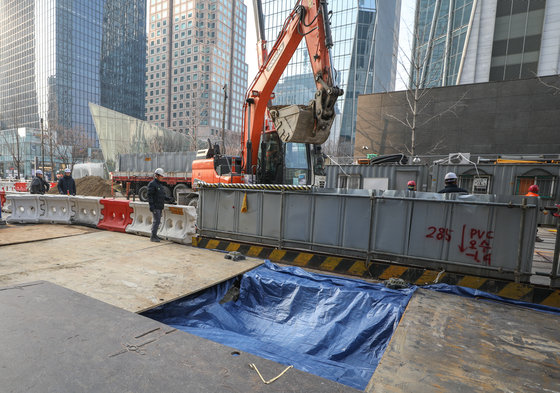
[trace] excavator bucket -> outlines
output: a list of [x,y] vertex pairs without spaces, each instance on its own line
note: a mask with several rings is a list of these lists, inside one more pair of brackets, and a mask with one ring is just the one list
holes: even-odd
[[324,122],[321,130],[314,116],[314,111],[311,106],[299,105],[290,105],[288,106],[277,106],[271,109],[270,113],[280,138],[284,142],[290,142],[316,144],[323,144],[329,137],[332,120],[326,124]]

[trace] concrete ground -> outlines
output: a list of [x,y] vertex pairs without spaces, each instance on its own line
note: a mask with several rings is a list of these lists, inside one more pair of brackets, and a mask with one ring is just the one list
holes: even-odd
[[122,233],[99,230],[82,226],[38,224],[34,225],[14,225],[0,226],[0,287],[42,280],[51,282],[129,311],[140,312],[209,287],[250,270],[264,262],[250,257],[237,263],[223,258],[226,254],[170,242],[153,243],[146,237]]

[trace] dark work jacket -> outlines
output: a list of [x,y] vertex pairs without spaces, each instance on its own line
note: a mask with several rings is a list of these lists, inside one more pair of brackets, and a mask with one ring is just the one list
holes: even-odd
[[70,176],[65,175],[59,179],[57,187],[59,191],[60,194],[65,195],[76,195],[76,187],[74,179]]
[[33,194],[44,194],[49,190],[50,186],[48,182],[47,182],[43,179],[37,176],[35,176],[32,181],[30,185],[30,193]]
[[464,189],[459,187],[455,184],[447,184],[449,185],[445,185],[444,189],[441,190],[437,193],[469,193],[468,191]]
[[148,200],[150,208],[150,211],[159,210],[163,210],[166,199],[166,195],[164,189],[164,183],[161,182],[154,178],[148,185]]

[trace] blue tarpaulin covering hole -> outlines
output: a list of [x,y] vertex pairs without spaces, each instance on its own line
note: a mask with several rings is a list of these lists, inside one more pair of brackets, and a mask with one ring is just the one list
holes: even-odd
[[368,283],[364,281],[310,273],[298,267],[281,267],[267,261],[264,265],[244,274],[240,279],[233,279],[210,288],[202,292],[148,311],[144,315],[189,333],[256,355],[359,389],[365,388],[380,360],[415,288],[399,289],[390,289],[381,284]]

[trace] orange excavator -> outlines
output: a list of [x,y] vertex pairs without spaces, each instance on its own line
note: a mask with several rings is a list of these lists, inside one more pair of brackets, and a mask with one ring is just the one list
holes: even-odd
[[[322,155],[320,145],[328,139],[335,116],[334,107],[337,99],[344,91],[335,86],[329,50],[333,46],[326,0],[298,0],[283,26],[273,47],[267,54],[260,0],[254,0],[258,42],[259,70],[246,95],[242,136],[241,157],[219,155],[219,146],[210,143],[205,158],[193,160],[192,169],[193,185],[198,182],[215,183],[241,183],[317,185],[317,176],[322,174]],[[305,38],[317,91],[308,105],[272,106],[273,90],[300,43]]]

